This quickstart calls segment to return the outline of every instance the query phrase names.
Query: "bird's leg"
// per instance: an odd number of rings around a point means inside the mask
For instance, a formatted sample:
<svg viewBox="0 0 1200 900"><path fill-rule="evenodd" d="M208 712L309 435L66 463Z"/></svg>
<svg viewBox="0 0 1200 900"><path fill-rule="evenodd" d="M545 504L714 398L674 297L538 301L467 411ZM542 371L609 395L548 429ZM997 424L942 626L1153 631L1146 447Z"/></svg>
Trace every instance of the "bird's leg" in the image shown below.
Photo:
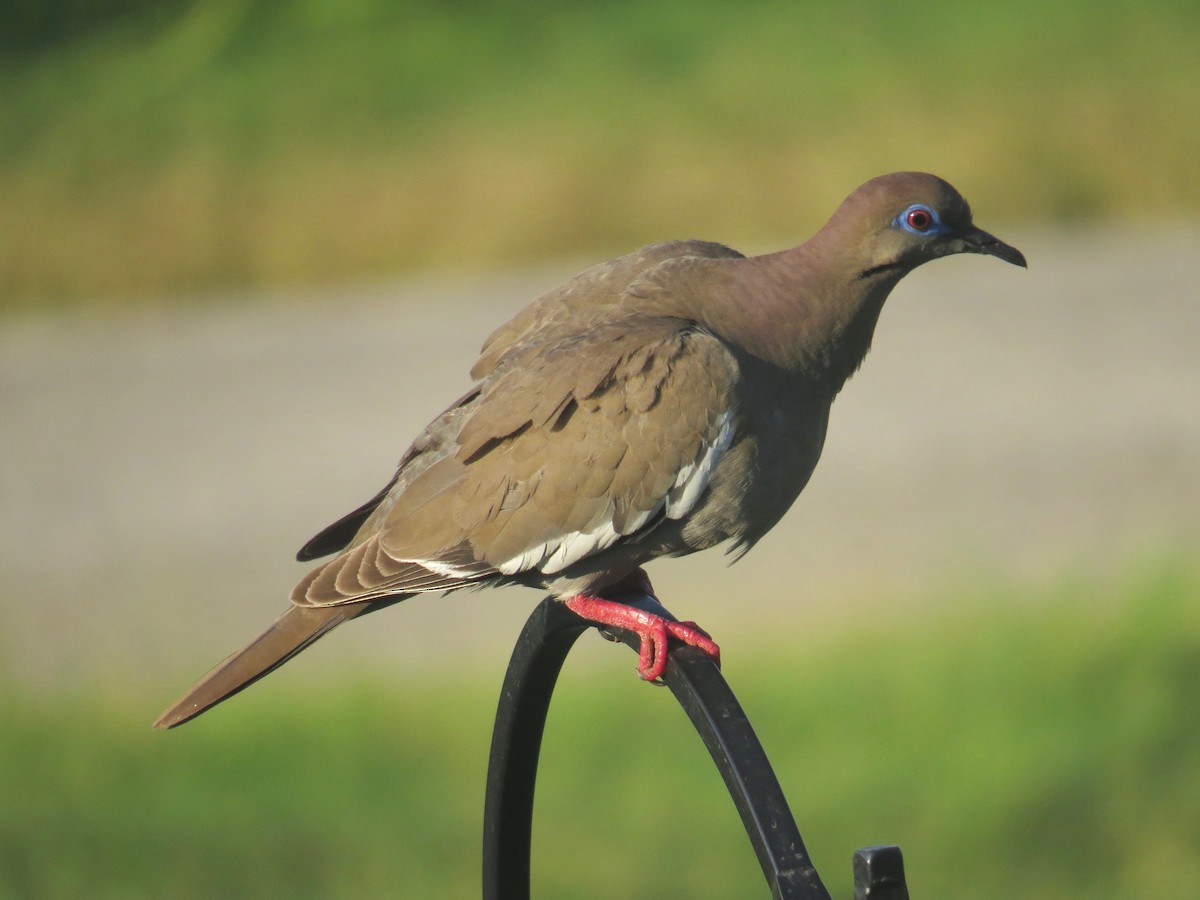
<svg viewBox="0 0 1200 900"><path fill-rule="evenodd" d="M676 622L618 601L587 594L581 594L564 599L565 605L579 616L600 625L616 627L638 634L640 640L638 673L644 680L655 682L661 678L667 662L668 638L672 637L702 650L720 664L720 648L695 622ZM614 594L633 592L654 597L651 585L643 570L639 569L626 579L606 589L605 593Z"/></svg>

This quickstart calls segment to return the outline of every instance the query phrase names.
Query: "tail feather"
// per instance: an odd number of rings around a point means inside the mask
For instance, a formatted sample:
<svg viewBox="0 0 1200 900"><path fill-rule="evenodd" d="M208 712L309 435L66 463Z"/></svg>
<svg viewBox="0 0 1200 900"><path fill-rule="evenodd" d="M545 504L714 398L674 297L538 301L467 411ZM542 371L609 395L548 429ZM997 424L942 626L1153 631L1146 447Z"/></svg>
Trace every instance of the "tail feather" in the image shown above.
<svg viewBox="0 0 1200 900"><path fill-rule="evenodd" d="M291 607L272 625L251 643L221 663L204 677L155 721L153 728L172 728L189 720L242 690L287 661L340 624L378 605L370 602L332 607Z"/></svg>

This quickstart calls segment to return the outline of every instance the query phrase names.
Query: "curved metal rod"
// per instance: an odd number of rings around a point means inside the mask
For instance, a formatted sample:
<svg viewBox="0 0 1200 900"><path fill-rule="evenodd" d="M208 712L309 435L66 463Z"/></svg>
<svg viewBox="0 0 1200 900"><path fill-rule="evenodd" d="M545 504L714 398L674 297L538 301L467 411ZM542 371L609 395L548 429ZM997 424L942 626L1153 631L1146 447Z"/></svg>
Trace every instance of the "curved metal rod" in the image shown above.
<svg viewBox="0 0 1200 900"><path fill-rule="evenodd" d="M485 795L483 849L483 897L487 900L528 900L530 888L530 861L534 792L540 748L547 712L559 671L576 639L590 625L549 596L537 607L527 621L514 648L501 691L491 745Z"/></svg>
<svg viewBox="0 0 1200 900"><path fill-rule="evenodd" d="M500 698L488 772L483 847L483 896L488 900L525 900L529 897L530 853L534 785L544 722L557 676L574 641L590 624L549 597L531 615L515 647ZM829 895L812 864L793 817L761 745L730 688L712 660L697 648L672 646L663 679L690 718L726 781L775 900L829 900ZM642 596L621 600L666 618L674 618L652 597ZM609 633L636 648L639 642L636 635L615 628Z"/></svg>

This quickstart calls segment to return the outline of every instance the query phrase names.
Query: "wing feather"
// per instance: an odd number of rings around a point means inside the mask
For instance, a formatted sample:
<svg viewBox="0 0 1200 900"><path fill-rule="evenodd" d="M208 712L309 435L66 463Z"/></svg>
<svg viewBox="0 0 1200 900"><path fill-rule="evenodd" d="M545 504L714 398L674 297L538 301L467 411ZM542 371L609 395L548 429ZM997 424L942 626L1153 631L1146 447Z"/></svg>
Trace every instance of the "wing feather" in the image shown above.
<svg viewBox="0 0 1200 900"><path fill-rule="evenodd" d="M682 320L639 317L602 325L568 338L513 348L459 415L452 447L381 504L371 534L298 585L293 600L306 605L342 604L390 594L445 590L504 576L553 576L616 545L637 541L663 519L683 519L697 505L714 470L733 439L737 417L733 401L738 363L718 339Z"/></svg>

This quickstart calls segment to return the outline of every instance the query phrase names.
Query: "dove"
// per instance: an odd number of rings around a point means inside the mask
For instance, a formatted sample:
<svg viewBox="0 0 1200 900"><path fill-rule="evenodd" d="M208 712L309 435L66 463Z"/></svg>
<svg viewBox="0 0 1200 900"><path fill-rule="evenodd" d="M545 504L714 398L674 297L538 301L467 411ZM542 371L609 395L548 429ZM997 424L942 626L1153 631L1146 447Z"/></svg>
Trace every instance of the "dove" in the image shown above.
<svg viewBox="0 0 1200 900"><path fill-rule="evenodd" d="M875 177L852 192L817 233L794 248L752 257L707 241L668 241L595 266L542 295L488 337L470 373L475 384L422 431L403 455L390 482L371 499L315 535L297 554L301 562L331 557L308 572L291 593L291 605L268 630L214 669L158 718L155 727L178 726L246 687L348 620L387 607L415 594L515 583L548 592L591 623L630 630L640 637L638 672L646 681L660 679L671 639L697 646L719 661L719 646L695 623L671 621L620 602L623 591L653 592L643 565L723 545L739 559L778 522L804 489L822 453L832 402L867 354L884 301L901 278L923 263L957 253L985 254L1024 268L1021 252L974 225L969 205L949 183L928 173L902 172Z"/></svg>

